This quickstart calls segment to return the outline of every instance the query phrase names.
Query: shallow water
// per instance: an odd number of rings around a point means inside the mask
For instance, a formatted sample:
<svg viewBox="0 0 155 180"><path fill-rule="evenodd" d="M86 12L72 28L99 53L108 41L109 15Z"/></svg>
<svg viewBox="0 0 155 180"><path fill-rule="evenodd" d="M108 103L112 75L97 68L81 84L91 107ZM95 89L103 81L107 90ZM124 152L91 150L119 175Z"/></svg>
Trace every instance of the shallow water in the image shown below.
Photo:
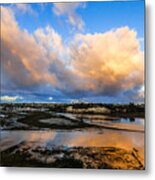
<svg viewBox="0 0 155 180"><path fill-rule="evenodd" d="M118 129L123 130L135 131L139 131L144 132L144 118L124 118L112 117L104 115L97 115L79 114L63 113L59 113L59 114L71 119L78 121L82 121L88 124L97 125L106 128ZM44 120L42 121L46 122L48 121ZM47 122L50 123L50 120Z"/></svg>
<svg viewBox="0 0 155 180"><path fill-rule="evenodd" d="M128 149L133 149L131 148L136 147L142 149L143 149L144 145L144 135L143 133L133 132L129 132L113 130L108 130L86 129L88 130L79 131L81 130L67 131L54 130L46 131L2 131L1 134L1 140L0 144L1 146L1 150L4 150L14 145L18 144L22 142L30 142L36 145L52 147L53 146L66 146L70 147L74 146L91 147L108 147L110 146L123 148Z"/></svg>

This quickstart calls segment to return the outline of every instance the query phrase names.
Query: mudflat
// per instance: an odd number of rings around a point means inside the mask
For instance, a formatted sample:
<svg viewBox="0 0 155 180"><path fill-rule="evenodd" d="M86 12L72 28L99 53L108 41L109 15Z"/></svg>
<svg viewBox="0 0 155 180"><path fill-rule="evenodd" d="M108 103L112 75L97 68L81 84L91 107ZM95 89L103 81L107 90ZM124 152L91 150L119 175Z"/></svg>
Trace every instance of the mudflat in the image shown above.
<svg viewBox="0 0 155 180"><path fill-rule="evenodd" d="M0 118L1 126L1 140L0 144L1 148L1 165L4 166L48 167L65 168L84 168L107 169L145 169L144 154L144 128L145 122L143 114L144 114L144 106L140 105L113 105L91 104L22 104L1 104L1 109L2 113Z"/></svg>

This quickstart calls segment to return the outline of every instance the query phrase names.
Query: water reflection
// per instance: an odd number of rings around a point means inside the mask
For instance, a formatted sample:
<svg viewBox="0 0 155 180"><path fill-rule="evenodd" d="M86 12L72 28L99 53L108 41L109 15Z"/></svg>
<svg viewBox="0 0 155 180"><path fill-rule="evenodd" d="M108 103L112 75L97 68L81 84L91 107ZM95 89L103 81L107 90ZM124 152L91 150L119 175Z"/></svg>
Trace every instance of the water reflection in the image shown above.
<svg viewBox="0 0 155 180"><path fill-rule="evenodd" d="M92 130L76 131L55 131L57 130L49 131L2 131L1 134L1 141L0 143L1 147L1 151L19 143L24 142L25 142L29 143L30 141L33 145L48 146L74 146L91 147L89 146L98 147L104 147L108 146L119 147L127 149L133 149L131 148L136 147L142 149L143 149L144 145L144 134L142 133L135 132L131 132L108 130L98 130L90 129Z"/></svg>
<svg viewBox="0 0 155 180"><path fill-rule="evenodd" d="M93 115L83 114L59 113L59 114L71 119L76 120L74 121L79 121L84 122L88 124L90 124L100 126L104 128L109 128L121 130L135 131L139 131L144 132L144 119L142 118L124 118L112 117L104 115Z"/></svg>
<svg viewBox="0 0 155 180"><path fill-rule="evenodd" d="M142 118L121 118L116 120L115 121L115 122L122 123L126 123L130 124L131 122L131 124L144 125L144 119Z"/></svg>

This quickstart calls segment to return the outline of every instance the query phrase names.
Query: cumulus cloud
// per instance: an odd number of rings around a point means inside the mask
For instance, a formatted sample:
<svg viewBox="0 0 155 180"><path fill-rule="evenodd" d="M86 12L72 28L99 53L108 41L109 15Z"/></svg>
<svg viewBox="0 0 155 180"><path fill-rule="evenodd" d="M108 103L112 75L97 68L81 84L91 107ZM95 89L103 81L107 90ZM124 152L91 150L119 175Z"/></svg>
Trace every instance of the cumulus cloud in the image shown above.
<svg viewBox="0 0 155 180"><path fill-rule="evenodd" d="M49 76L48 69L48 65L52 63L53 61L57 59L57 52L50 47L55 47L55 41L58 40L58 35L51 29L47 28L45 31L47 37L51 40L48 45L48 42L44 43L45 40L43 31L38 29L35 34L31 35L25 30L20 30L20 29L15 19L13 12L8 8L2 7L1 10L2 14L1 19L1 29L2 33L1 42L2 53L1 56L2 66L5 72L9 73L10 78L14 80L17 85L27 86L36 85L47 81L55 85L57 84L55 75L51 73ZM57 47L59 44L57 41Z"/></svg>
<svg viewBox="0 0 155 180"><path fill-rule="evenodd" d="M145 95L144 85L142 86L138 89L137 93L134 98L134 100L141 101L139 100L144 101Z"/></svg>
<svg viewBox="0 0 155 180"><path fill-rule="evenodd" d="M29 90L33 90L30 88L43 88L47 86L51 86L51 91L54 89L70 97L76 97L99 96L112 97L127 91L131 91L136 87L135 91L142 97L142 92L140 89L144 84L144 55L140 48L140 43L137 37L136 31L131 29L127 26L106 32L91 34L76 34L72 41L66 45L61 37L52 27L48 26L44 28L37 28L34 33L30 34L25 30L20 29L13 13L9 7L1 7L1 51L2 73L2 82L5 82L7 78L7 83L2 83L4 89L10 84L15 87L16 90L24 89Z"/></svg>
<svg viewBox="0 0 155 180"><path fill-rule="evenodd" d="M79 75L79 77L87 82L85 85L84 89L93 91L100 94L104 94L115 95L115 93L129 89L139 85L143 84L144 80L144 65L143 52L140 51L140 45L137 39L136 32L132 30L127 27L123 27L115 30L104 33L88 34L84 35L80 34L76 35L75 40L72 46L72 66L74 67L74 71Z"/></svg>
<svg viewBox="0 0 155 180"><path fill-rule="evenodd" d="M67 16L69 23L73 26L78 28L79 30L83 30L84 24L84 23L80 16L76 13L76 9L80 7L84 7L84 4L77 2L66 2L64 3L53 3L54 7L53 6L53 11L57 16L61 16L63 15Z"/></svg>
<svg viewBox="0 0 155 180"><path fill-rule="evenodd" d="M19 96L1 96L0 99L1 101L10 102L17 101L18 100L22 100L23 98Z"/></svg>

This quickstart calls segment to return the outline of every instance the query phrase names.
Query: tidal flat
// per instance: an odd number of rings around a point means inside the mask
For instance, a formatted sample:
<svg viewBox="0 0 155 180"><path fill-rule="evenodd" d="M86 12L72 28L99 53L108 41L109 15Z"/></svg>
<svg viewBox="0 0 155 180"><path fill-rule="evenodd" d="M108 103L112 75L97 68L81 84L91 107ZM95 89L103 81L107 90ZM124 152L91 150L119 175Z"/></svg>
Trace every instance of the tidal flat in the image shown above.
<svg viewBox="0 0 155 180"><path fill-rule="evenodd" d="M44 103L46 104L32 103L26 104L0 104L1 114L0 118L1 138L0 144L1 150L1 166L22 167L43 167L66 168L80 168L103 169L133 169L138 170L145 169L144 146L145 123L144 114L144 105L136 105L132 104L124 105L113 105L84 103L70 104L54 104Z"/></svg>

